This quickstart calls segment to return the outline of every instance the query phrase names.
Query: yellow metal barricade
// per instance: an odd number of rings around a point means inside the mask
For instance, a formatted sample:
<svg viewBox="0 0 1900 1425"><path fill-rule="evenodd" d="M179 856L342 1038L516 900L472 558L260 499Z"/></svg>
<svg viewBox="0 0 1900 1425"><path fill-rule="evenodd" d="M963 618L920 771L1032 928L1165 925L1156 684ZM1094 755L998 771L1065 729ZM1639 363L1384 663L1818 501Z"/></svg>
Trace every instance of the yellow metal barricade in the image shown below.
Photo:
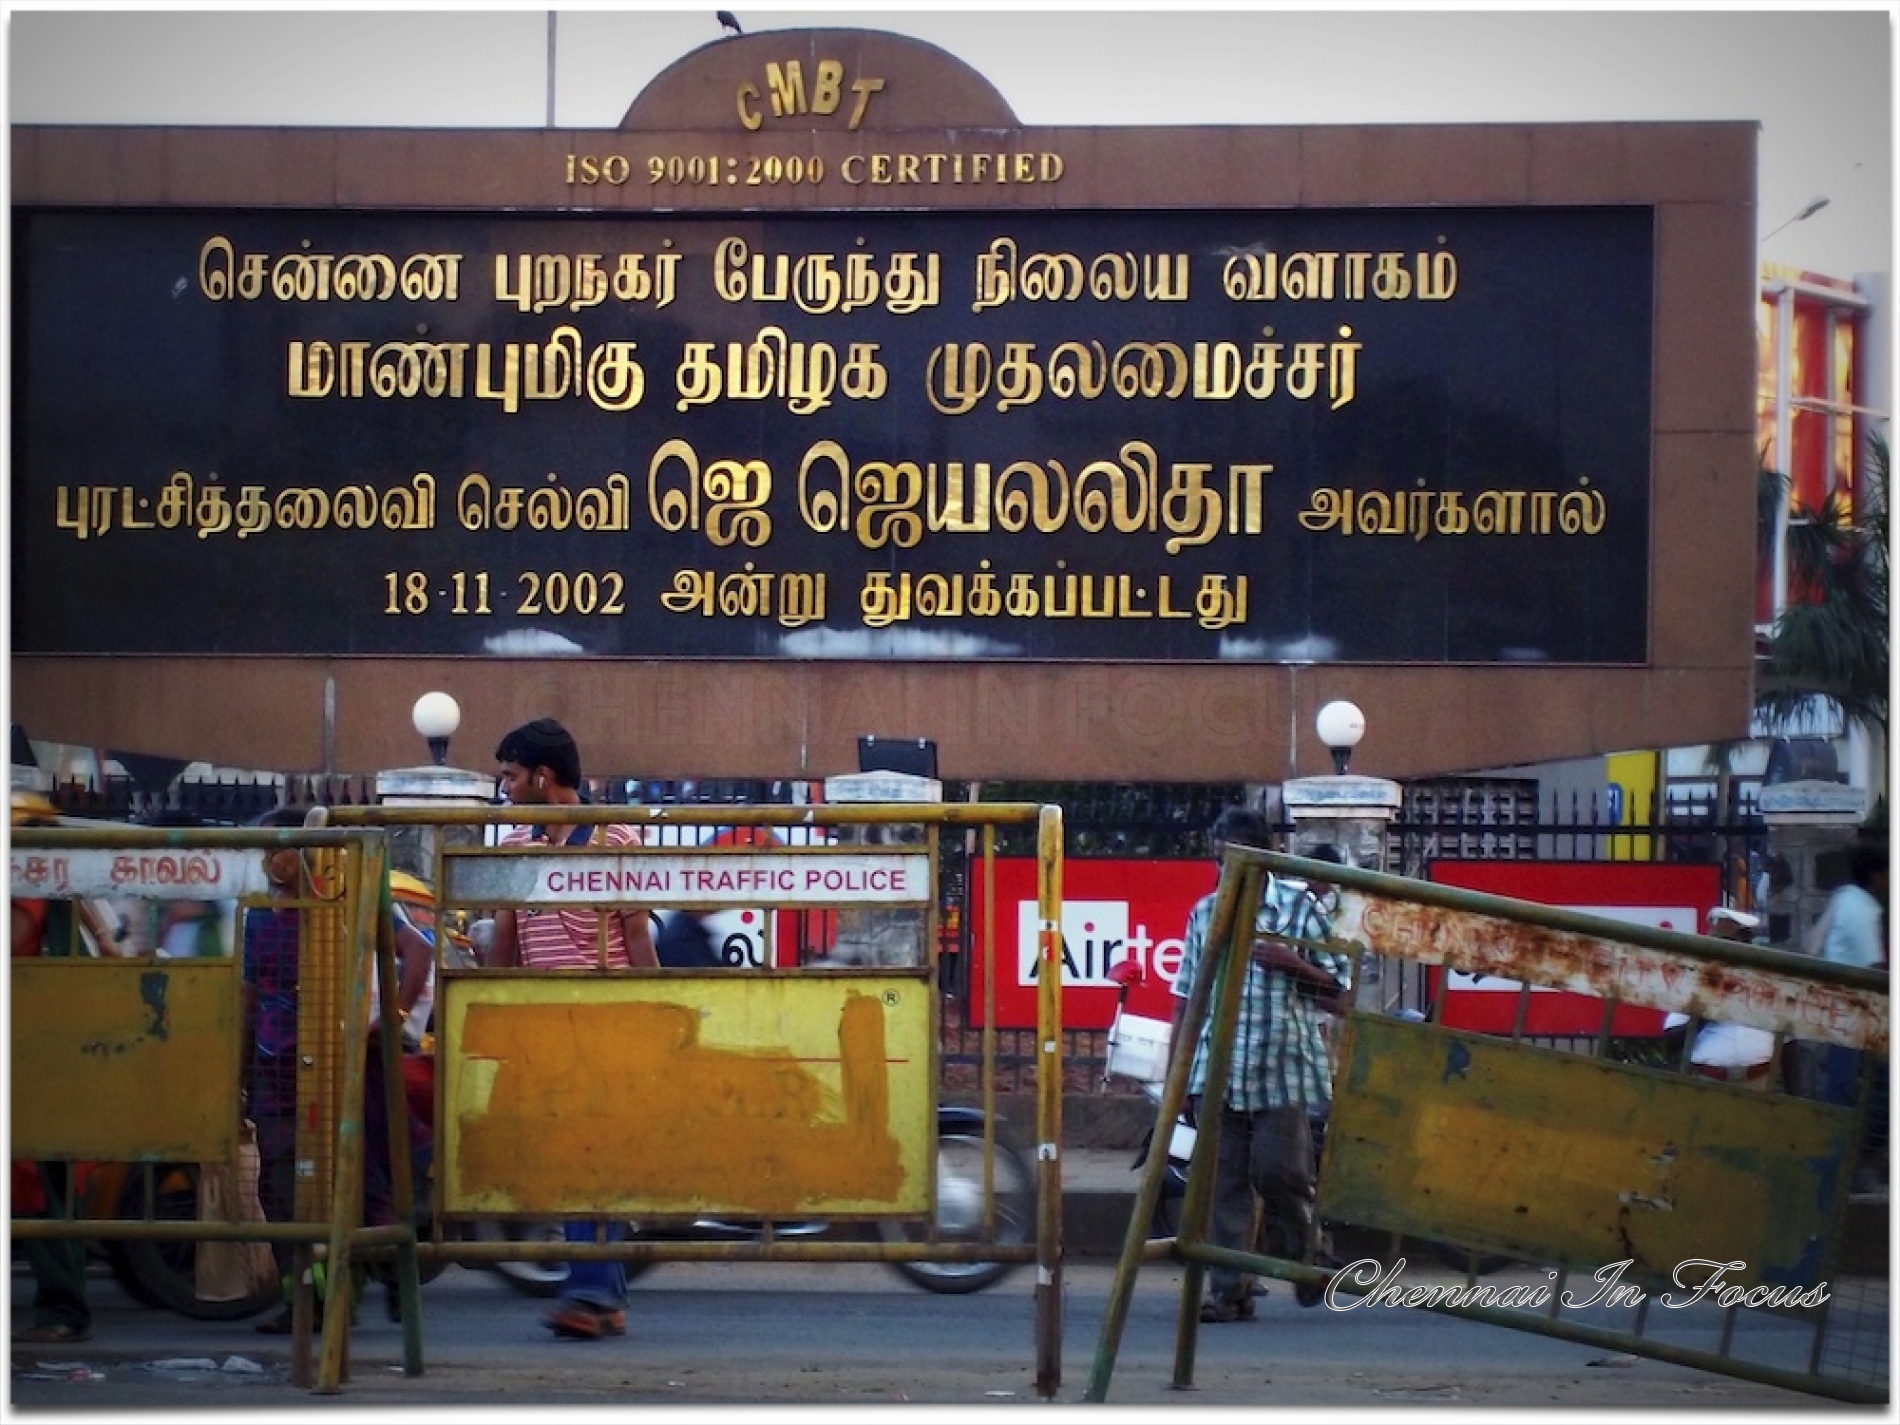
<svg viewBox="0 0 1900 1425"><path fill-rule="evenodd" d="M294 1101L294 1207L288 1221L222 1220L157 1220L153 1170L165 1165L238 1167L241 1120L256 1107L244 1103L244 1003L242 935L230 956L195 959L62 953L76 946L11 960L11 1155L17 1160L130 1167L130 1187L96 1203L73 1193L42 1217L14 1217L14 1237L176 1242L263 1241L295 1244L293 1380L311 1384L312 1263L326 1256L341 1274L353 1247L405 1243L409 1271L414 1274L414 1228L361 1229L362 1095L366 1029L366 972L373 963L393 987L387 923L386 848L382 832L309 829L154 829L101 826L15 827L11 845L12 897L56 901L231 901L243 913L266 906L297 915L296 1051L287 1101ZM333 1391L344 1373L350 1292L329 1291L317 1386ZM302 866L297 889L273 897L263 866L269 853L294 849ZM411 1374L420 1371L419 1340L404 1362Z"/></svg>
<svg viewBox="0 0 1900 1425"><path fill-rule="evenodd" d="M676 1260L1018 1262L1037 1264L1036 1383L1051 1398L1060 1385L1061 1213L1060 812L1049 805L908 803L799 806L337 807L328 812L334 824L481 828L481 845L443 833L433 837L439 923L492 911L761 908L768 915L853 918L882 950L868 963L782 964L758 970L468 968L437 952L434 1233L418 1250L431 1260ZM975 874L990 874L997 825L1038 826L1039 1042L1034 1241L1009 1241L997 1226L994 1030L983 1035L984 1229L953 1241L936 1231L939 1091L938 838L944 827L981 828L983 855ZM752 1242L594 1240L589 1243L470 1241L459 1230L480 1218L663 1222L710 1216L759 1220L768 1227ZM916 1227L882 1240L822 1240L772 1234L769 1224L812 1218ZM568 844L567 827L631 823L642 838L630 845ZM494 832L528 817L548 829L546 842L499 844ZM919 843L846 840L845 829L922 828ZM976 937L992 985L998 968L994 923ZM693 829L755 832L693 841ZM890 957L893 942L915 953Z"/></svg>
<svg viewBox="0 0 1900 1425"><path fill-rule="evenodd" d="M1338 1270L1215 1246L1208 1238L1220 1115L1202 1118L1172 1256L1185 1263L1174 1384L1191 1387L1202 1275L1213 1265L1324 1287L1331 1309L1424 1308L1863 1404L1887 1400L1889 1307L1884 1250L1877 1274L1851 1272L1842 1250L1852 1175L1873 1121L1884 1142L1889 999L1886 973L1244 847L1228 847L1208 936L1206 972L1197 977L1160 1101L1156 1142L1183 1108L1197 1036L1212 1013L1207 1082L1223 1084L1235 1045L1240 987L1256 931L1252 914L1268 874L1323 881L1340 888L1329 950L1355 952L1374 986L1408 965L1516 980L1519 995L1568 990L1603 1001L1603 1028L1590 1055L1358 1009L1344 1024L1317 1201L1327 1221L1387 1233L1387 1251ZM1689 1074L1686 1042L1679 1064L1622 1063L1604 1055L1618 1005L1663 1010L1858 1053L1859 1095L1844 1105ZM1133 1286L1166 1164L1158 1154L1145 1166L1086 1397L1105 1401ZM1407 1253L1441 1242L1465 1249L1463 1280L1406 1280ZM1477 1254L1500 1254L1522 1268L1509 1282L1480 1282Z"/></svg>

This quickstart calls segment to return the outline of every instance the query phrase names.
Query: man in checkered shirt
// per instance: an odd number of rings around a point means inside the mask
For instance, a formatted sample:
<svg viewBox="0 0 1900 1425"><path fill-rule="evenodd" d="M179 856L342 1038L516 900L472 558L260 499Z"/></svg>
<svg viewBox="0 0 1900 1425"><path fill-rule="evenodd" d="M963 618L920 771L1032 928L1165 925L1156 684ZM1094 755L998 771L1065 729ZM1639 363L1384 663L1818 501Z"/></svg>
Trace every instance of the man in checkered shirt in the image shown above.
<svg viewBox="0 0 1900 1425"><path fill-rule="evenodd" d="M1344 1010L1351 984L1351 960L1345 955L1287 943L1268 934L1312 942L1330 939L1329 884L1267 875L1244 980L1227 1084L1223 1095L1210 1234L1213 1244L1239 1251L1251 1250L1254 1192L1264 1203L1267 1254L1312 1263L1319 1255L1311 1116L1323 1117L1330 1106L1332 1066L1321 1015ZM1173 987L1177 1033L1201 966L1213 962L1203 954L1216 894L1211 893L1198 902L1187 919L1182 960ZM1201 1320L1219 1323L1253 1318L1251 1284L1233 1268L1210 1267ZM1263 817L1241 808L1228 808L1209 831L1210 849L1218 862L1230 842L1266 848L1270 833ZM1198 1040L1187 1088L1196 1123L1202 1122L1214 1008L1212 1000ZM1338 847L1327 844L1306 851L1311 859L1343 864ZM1296 1286L1296 1299L1309 1307L1321 1299L1320 1287Z"/></svg>

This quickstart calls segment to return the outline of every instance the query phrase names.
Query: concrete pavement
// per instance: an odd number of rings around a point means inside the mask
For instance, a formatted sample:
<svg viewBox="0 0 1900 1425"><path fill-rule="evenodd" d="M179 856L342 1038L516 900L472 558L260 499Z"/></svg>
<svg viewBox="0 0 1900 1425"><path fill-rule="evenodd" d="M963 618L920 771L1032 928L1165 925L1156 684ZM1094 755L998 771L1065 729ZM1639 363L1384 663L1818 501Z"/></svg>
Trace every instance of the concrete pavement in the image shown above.
<svg viewBox="0 0 1900 1425"><path fill-rule="evenodd" d="M13 1347L13 1405L19 1408L211 1408L484 1406L729 1404L736 1401L1031 1404L1033 1271L1019 1270L979 1298L933 1297L876 1265L669 1264L635 1284L643 1314L659 1299L668 1309L614 1349L565 1348L534 1327L541 1305L516 1294L491 1272L454 1267L424 1288L428 1374L420 1380L401 1376L399 1328L383 1320L378 1295L368 1295L352 1336L355 1365L340 1397L289 1389L289 1341L255 1334L252 1322L206 1323L136 1305L100 1267L92 1282L97 1327L93 1342L62 1348ZM1138 1273L1136 1308L1110 1400L1119 1405L1258 1407L1269 1402L1358 1407L1439 1404L1550 1406L1839 1407L1773 1388L1466 1322L1407 1323L1440 1334L1409 1344L1367 1332L1411 1312L1357 1313L1350 1331L1333 1312L1300 1310L1280 1283L1259 1303L1262 1325L1204 1330L1194 1393L1186 1398L1168 1386L1181 1266L1157 1259ZM1133 1148L1079 1145L1064 1148L1063 1402L1076 1403L1088 1381L1105 1296L1138 1188ZM947 1333L1012 1302L997 1328L958 1354L931 1328L920 1328L932 1349L859 1360L852 1336L826 1336L804 1366L768 1365L721 1346L724 1331L756 1344L755 1331L840 1311L870 1323L929 1317ZM16 1266L11 1293L16 1327L31 1299L31 1278ZM1350 1256L1388 1256L1389 1239L1340 1242ZM1446 1275L1426 1254L1407 1251L1421 1280ZM797 1292L847 1293L803 1308ZM763 1313L752 1329L734 1325L746 1313Z"/></svg>
<svg viewBox="0 0 1900 1425"><path fill-rule="evenodd" d="M107 1275L95 1281L93 1340L57 1348L13 1347L10 1413L86 1410L88 1420L164 1411L199 1419L293 1409L369 1409L382 1419L415 1407L453 1408L456 1418L548 1420L556 1407L679 1412L702 1406L852 1405L893 1410L917 1404L1047 1411L1036 1390L1037 1279L1024 1269L975 1296L935 1296L874 1264L670 1264L634 1282L626 1337L595 1343L559 1342L539 1326L542 1304L519 1296L492 1273L453 1267L423 1288L424 1374L403 1375L401 1330L369 1298L350 1337L350 1367L340 1394L322 1395L290 1385L292 1340L255 1334L251 1322L200 1322L136 1305ZM1110 1403L1144 1410L1177 1407L1380 1407L1461 1404L1469 1408L1831 1407L1787 1390L1492 1326L1409 1311L1351 1312L1301 1308L1278 1286L1258 1301L1257 1321L1200 1331L1191 1394L1171 1385L1183 1270L1165 1260L1143 1266L1115 1355ZM1108 1262L1073 1262L1063 1270L1059 1404L1079 1404L1093 1374L1114 1270ZM11 1297L17 1318L31 1294L31 1280L17 1273Z"/></svg>

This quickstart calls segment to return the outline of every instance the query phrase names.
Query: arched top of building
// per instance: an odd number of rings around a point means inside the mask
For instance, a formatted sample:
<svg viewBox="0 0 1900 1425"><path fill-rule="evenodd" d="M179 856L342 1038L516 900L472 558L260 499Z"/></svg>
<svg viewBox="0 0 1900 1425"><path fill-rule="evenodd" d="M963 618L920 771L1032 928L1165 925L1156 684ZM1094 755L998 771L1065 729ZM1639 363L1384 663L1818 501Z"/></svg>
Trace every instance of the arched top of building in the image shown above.
<svg viewBox="0 0 1900 1425"><path fill-rule="evenodd" d="M659 73L634 100L619 125L621 131L707 130L733 128L743 103L771 116L771 128L854 129L883 132L920 129L1018 127L1014 112L992 84L969 65L932 44L888 32L847 28L816 28L728 36L695 49ZM774 90L795 78L804 98L796 112L778 114L772 108Z"/></svg>

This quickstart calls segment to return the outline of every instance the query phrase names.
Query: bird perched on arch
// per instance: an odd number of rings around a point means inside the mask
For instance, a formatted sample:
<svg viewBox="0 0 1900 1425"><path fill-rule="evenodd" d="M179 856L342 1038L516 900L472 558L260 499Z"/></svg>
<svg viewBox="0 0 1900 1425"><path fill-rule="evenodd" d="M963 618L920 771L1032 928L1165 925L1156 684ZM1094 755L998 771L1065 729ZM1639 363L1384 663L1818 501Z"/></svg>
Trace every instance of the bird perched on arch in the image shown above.
<svg viewBox="0 0 1900 1425"><path fill-rule="evenodd" d="M721 10L716 13L716 19L723 29L736 35L743 34L742 26L731 11Z"/></svg>

